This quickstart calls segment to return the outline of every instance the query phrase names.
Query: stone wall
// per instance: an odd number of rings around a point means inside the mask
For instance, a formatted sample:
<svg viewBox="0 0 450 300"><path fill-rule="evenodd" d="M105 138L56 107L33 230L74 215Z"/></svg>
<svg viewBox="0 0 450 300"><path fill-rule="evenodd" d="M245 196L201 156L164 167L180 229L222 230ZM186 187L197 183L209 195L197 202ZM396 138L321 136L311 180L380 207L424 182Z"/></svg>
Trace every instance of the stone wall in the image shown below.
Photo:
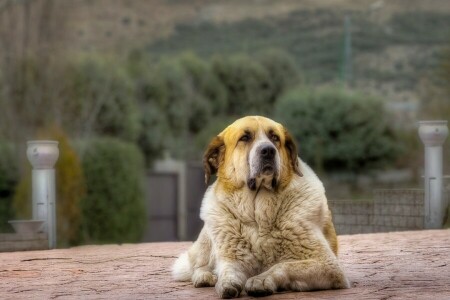
<svg viewBox="0 0 450 300"><path fill-rule="evenodd" d="M333 214L333 220L338 234L351 234L380 232L414 230L423 229L424 209L424 191L421 189L390 189L388 190L375 190L373 200L369 201L343 200L329 200L329 206Z"/></svg>

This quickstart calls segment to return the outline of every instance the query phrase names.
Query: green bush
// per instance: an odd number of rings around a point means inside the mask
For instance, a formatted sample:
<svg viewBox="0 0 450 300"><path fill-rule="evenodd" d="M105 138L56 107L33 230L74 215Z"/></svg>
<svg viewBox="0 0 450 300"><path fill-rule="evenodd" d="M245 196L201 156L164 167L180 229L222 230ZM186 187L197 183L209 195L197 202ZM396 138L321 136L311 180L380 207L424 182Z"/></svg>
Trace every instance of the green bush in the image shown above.
<svg viewBox="0 0 450 300"><path fill-rule="evenodd" d="M165 99L163 107L167 114L169 120L170 126L174 133L181 133L187 130L190 132L196 132L201 128L201 124L208 122L212 112L211 104L205 98L194 84L194 79L191 73L187 72L179 60L175 60L163 59L159 64L156 71L157 76L161 78L163 86L166 90L167 99Z"/></svg>
<svg viewBox="0 0 450 300"><path fill-rule="evenodd" d="M117 137L127 141L136 142L140 131L140 116L136 101L134 97L134 86L126 70L121 64L111 60L94 57L88 57L72 61L67 68L66 77L67 84L66 95L72 101L68 101L64 111L65 118L64 125L81 136L92 135L96 134Z"/></svg>
<svg viewBox="0 0 450 300"><path fill-rule="evenodd" d="M212 72L209 65L194 55L188 53L172 59L163 59L156 63L144 58L138 58L141 62L140 67L136 67L136 61L132 61L133 69L133 76L136 88L136 97L140 106L142 130L139 139L139 144L145 155L147 164L151 164L151 162L165 151L169 151L174 157L188 158L190 154L196 151L194 145L186 141L202 130L216 115L220 115L226 108L226 91L224 87Z"/></svg>
<svg viewBox="0 0 450 300"><path fill-rule="evenodd" d="M87 195L81 202L83 243L113 243L138 242L141 238L146 225L146 213L142 181L144 172L142 155L138 148L132 144L110 138L100 138L86 142L82 163L87 187Z"/></svg>
<svg viewBox="0 0 450 300"><path fill-rule="evenodd" d="M264 68L265 68L269 76L269 90L268 101L272 107L282 94L295 85L299 84L301 80L300 75L296 67L296 63L291 56L279 49L271 49L261 52L256 55L256 61Z"/></svg>
<svg viewBox="0 0 450 300"><path fill-rule="evenodd" d="M383 103L378 99L339 88L331 88L315 89L300 87L286 94L276 105L276 117L287 126L299 143L300 155L307 161L320 170L324 168L328 170L344 170L356 172L369 168L381 167L386 163L392 162L399 150L396 145L395 138L385 119L387 113L384 109Z"/></svg>
<svg viewBox="0 0 450 300"><path fill-rule="evenodd" d="M293 59L282 50L271 49L257 53L254 57L243 55L236 55L216 57L212 60L212 68L215 74L226 88L228 97L226 114L230 115L239 116L251 114L260 114L267 115L271 113L274 104L284 92L295 84L299 83L300 78Z"/></svg>
<svg viewBox="0 0 450 300"><path fill-rule="evenodd" d="M193 89L197 91L211 107L211 113L216 116L224 113L227 106L227 92L224 86L212 71L210 64L191 53L186 53L180 56L179 61L186 73ZM196 126L196 129L203 128L204 123L200 126ZM194 113L193 117L195 117Z"/></svg>
<svg viewBox="0 0 450 300"><path fill-rule="evenodd" d="M18 173L18 166L13 144L5 141L0 141L0 232L11 230L9 226L6 221L13 219L12 203L13 193L19 177Z"/></svg>
<svg viewBox="0 0 450 300"><path fill-rule="evenodd" d="M229 115L241 116L247 114L267 114L271 109L271 92L270 88L271 80L269 72L258 62L246 55L235 55L231 56L225 56L215 57L212 61L212 69L215 74L227 89L228 100L227 101L228 105L226 113Z"/></svg>

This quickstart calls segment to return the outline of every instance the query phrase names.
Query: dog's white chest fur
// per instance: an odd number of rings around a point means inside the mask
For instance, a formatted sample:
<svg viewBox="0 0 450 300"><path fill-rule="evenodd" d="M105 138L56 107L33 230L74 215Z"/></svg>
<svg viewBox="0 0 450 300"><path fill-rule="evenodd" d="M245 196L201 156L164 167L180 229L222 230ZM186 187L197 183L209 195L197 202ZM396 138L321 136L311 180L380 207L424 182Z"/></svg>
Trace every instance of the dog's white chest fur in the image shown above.
<svg viewBox="0 0 450 300"><path fill-rule="evenodd" d="M253 269L248 272L256 273L269 267L282 258L291 260L302 253L290 253L290 243L296 241L305 258L311 255L308 244L316 242L314 234L309 234L312 228L319 227L324 222L325 206L323 206L324 190L321 183L307 165L303 163L302 170L306 175L291 182L284 192L278 194L262 189L258 192L243 189L232 194L220 193L214 183L209 189L204 198L201 210L201 217L205 224L205 229L208 235L222 237L218 240L212 239L212 248L221 247L216 243L229 243L233 245L238 242L237 255L245 256L247 260L251 260ZM219 233L225 228L229 228L233 235L234 240L229 240L229 236ZM233 255L237 254L234 248L233 250ZM302 242L305 247L301 247Z"/></svg>

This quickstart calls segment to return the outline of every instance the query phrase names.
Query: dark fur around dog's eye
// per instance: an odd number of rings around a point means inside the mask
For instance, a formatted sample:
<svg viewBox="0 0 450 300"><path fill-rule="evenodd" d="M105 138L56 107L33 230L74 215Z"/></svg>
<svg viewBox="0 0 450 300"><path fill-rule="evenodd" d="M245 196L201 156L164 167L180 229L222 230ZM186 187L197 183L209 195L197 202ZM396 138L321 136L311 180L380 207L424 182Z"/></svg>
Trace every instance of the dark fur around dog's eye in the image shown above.
<svg viewBox="0 0 450 300"><path fill-rule="evenodd" d="M280 137L276 134L275 134L273 129L270 129L267 135L268 135L269 139L274 143L276 143L280 141Z"/></svg>
<svg viewBox="0 0 450 300"><path fill-rule="evenodd" d="M246 142L250 140L250 136L246 134L242 136L239 140L240 141Z"/></svg>
<svg viewBox="0 0 450 300"><path fill-rule="evenodd" d="M252 138L252 137L250 132L246 130L242 136L240 137L239 141L246 142L250 141Z"/></svg>

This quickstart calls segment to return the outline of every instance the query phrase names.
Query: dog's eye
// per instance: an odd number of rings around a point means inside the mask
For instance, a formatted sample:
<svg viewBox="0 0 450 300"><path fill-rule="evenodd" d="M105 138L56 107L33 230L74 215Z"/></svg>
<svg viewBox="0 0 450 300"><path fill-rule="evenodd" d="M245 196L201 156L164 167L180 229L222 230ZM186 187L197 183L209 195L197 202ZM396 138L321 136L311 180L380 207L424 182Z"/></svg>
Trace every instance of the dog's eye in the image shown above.
<svg viewBox="0 0 450 300"><path fill-rule="evenodd" d="M271 136L271 140L274 142L279 142L280 140L279 136L278 136L274 134Z"/></svg>
<svg viewBox="0 0 450 300"><path fill-rule="evenodd" d="M252 137L248 134L244 134L239 140L239 141L248 142L251 138Z"/></svg>

